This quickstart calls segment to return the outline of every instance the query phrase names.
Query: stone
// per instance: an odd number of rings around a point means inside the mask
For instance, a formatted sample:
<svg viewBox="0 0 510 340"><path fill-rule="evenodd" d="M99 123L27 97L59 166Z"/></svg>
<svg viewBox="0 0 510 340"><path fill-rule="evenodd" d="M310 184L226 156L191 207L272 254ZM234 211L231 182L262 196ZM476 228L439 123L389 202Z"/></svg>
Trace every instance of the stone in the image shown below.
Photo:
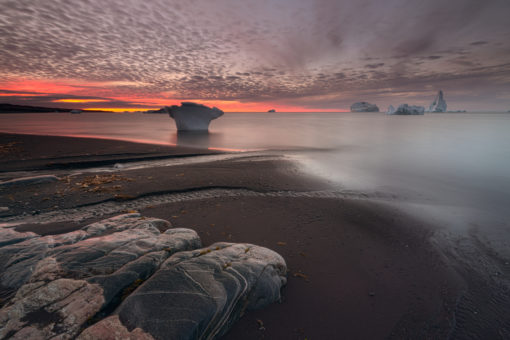
<svg viewBox="0 0 510 340"><path fill-rule="evenodd" d="M397 108L393 114L396 115L423 115L425 111L424 107L422 106L417 106L405 104L402 104Z"/></svg>
<svg viewBox="0 0 510 340"><path fill-rule="evenodd" d="M145 339L175 338L180 339L214 338L223 335L246 310L258 308L279 300L281 288L286 282L286 264L282 257L269 249L249 244L217 243L204 249L196 232L185 228L173 228L168 221L144 217L137 213L121 215L90 224L78 230L63 234L42 236L31 232L19 232L11 227L0 226L0 287L11 295L3 294L0 312L0 339Z"/></svg>
<svg viewBox="0 0 510 340"><path fill-rule="evenodd" d="M154 338L139 328L136 328L130 331L126 328L119 319L118 315L114 315L106 318L97 324L88 328L75 339L80 340L153 340Z"/></svg>
<svg viewBox="0 0 510 340"><path fill-rule="evenodd" d="M204 105L188 102L182 102L180 106L173 105L173 106L164 108L169 115L171 117L175 120L176 126L178 131L208 131L211 120L218 118L225 113L216 107L210 108Z"/></svg>
<svg viewBox="0 0 510 340"><path fill-rule="evenodd" d="M275 109L271 109L266 112L270 113L274 113L277 111Z"/></svg>
<svg viewBox="0 0 510 340"><path fill-rule="evenodd" d="M168 221L142 217L138 214L126 214L89 225L79 230L64 234L47 236L27 235L32 238L0 248L0 277L2 286L17 292L0 311L0 340L8 335L20 338L22 334L28 334L32 337L46 339L58 336L64 338L73 338L82 329L88 320L113 303L120 303L119 298L125 290L139 280L143 281L152 275L163 261L176 252L200 248L201 242L195 231L182 228L175 228L160 232L158 228L171 226Z"/></svg>
<svg viewBox="0 0 510 340"><path fill-rule="evenodd" d="M357 102L353 104L352 104L350 109L352 113L353 112L379 112L379 107L378 109L377 105L366 102Z"/></svg>
<svg viewBox="0 0 510 340"><path fill-rule="evenodd" d="M157 272L125 300L115 312L121 323L129 329L142 329L156 339L212 339L223 335L230 327L246 310L258 308L279 300L281 287L286 283L286 264L282 257L269 249L248 244L217 243L206 248L185 252L176 253L165 261ZM79 338L86 339L100 339L93 334L104 334L110 326L113 333L120 327L117 321L112 324L112 319L105 319L84 330Z"/></svg>
<svg viewBox="0 0 510 340"><path fill-rule="evenodd" d="M443 91L441 90L440 89L434 100L430 105L428 111L431 112L446 112L447 108L447 105L445 99L444 101Z"/></svg>

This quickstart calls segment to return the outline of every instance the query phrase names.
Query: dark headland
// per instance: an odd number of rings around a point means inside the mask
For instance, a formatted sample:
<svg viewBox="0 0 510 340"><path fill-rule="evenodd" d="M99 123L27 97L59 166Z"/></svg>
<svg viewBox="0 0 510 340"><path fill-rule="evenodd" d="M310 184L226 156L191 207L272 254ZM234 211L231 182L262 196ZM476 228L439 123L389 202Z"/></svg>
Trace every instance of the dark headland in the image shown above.
<svg viewBox="0 0 510 340"><path fill-rule="evenodd" d="M0 103L0 114L3 113L43 113L66 112L71 112L73 109L63 108L57 108L45 107L35 106L21 105L17 105L6 103ZM108 111L99 111L102 112L110 112ZM86 109L82 111L87 111ZM98 111L93 111L96 112Z"/></svg>

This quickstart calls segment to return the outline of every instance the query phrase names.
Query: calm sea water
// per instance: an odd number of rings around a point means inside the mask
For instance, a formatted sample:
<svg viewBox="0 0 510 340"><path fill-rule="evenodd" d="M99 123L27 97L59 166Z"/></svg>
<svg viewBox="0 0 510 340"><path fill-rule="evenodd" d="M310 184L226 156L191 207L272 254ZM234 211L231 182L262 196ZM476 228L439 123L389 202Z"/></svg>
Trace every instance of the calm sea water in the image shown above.
<svg viewBox="0 0 510 340"><path fill-rule="evenodd" d="M167 115L145 114L83 113L79 115L58 113L52 114L0 114L0 131L5 132L100 137L163 144L175 144L202 147L249 150L258 149L278 150L302 162L306 169L329 179L336 189L363 192L369 197L391 196L393 203L430 219L447 228L466 231L485 230L482 234L501 249L510 249L509 237L510 205L510 114L427 114L423 116L389 116L382 113L323 113L227 114L211 123L209 135L178 135L173 121Z"/></svg>

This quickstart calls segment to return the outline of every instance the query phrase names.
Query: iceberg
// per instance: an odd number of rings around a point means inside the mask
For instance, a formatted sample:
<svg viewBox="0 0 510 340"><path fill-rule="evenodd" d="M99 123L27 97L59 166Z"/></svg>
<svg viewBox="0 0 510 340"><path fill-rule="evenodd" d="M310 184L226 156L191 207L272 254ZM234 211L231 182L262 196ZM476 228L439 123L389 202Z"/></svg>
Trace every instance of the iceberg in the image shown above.
<svg viewBox="0 0 510 340"><path fill-rule="evenodd" d="M176 126L178 131L207 131L211 120L215 119L223 115L223 111L215 107L211 108L204 105L190 102L182 102L180 106L174 105L170 107L165 107L164 109L169 115L169 116L175 120Z"/></svg>
<svg viewBox="0 0 510 340"><path fill-rule="evenodd" d="M377 105L366 102L357 102L353 104L352 104L350 110L351 108L351 112L379 112L379 107L378 109Z"/></svg>
<svg viewBox="0 0 510 340"><path fill-rule="evenodd" d="M428 112L446 112L447 106L445 99L444 101L443 91L441 90L440 89L434 100L430 105L429 108Z"/></svg>
<svg viewBox="0 0 510 340"><path fill-rule="evenodd" d="M394 114L396 110L395 109L392 105L389 105L387 112L387 114Z"/></svg>
<svg viewBox="0 0 510 340"><path fill-rule="evenodd" d="M275 109L271 109L266 112L270 113L274 113L277 111Z"/></svg>
<svg viewBox="0 0 510 340"><path fill-rule="evenodd" d="M392 114L397 115L423 115L426 109L422 106L417 106L405 104L401 104Z"/></svg>

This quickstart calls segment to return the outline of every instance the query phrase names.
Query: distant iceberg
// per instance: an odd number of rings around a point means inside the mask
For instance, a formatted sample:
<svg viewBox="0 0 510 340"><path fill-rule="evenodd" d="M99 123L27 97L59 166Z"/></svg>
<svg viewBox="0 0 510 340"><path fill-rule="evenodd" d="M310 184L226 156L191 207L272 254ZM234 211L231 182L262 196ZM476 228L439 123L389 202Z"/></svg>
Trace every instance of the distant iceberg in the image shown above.
<svg viewBox="0 0 510 340"><path fill-rule="evenodd" d="M164 107L165 110L175 121L178 131L207 131L211 120L215 119L223 115L223 111L215 107L211 108L204 105L190 102L182 102L180 106L174 105L170 107Z"/></svg>
<svg viewBox="0 0 510 340"><path fill-rule="evenodd" d="M423 115L426 109L422 106L417 106L405 104L401 104L393 113L390 114L397 115Z"/></svg>
<svg viewBox="0 0 510 340"><path fill-rule="evenodd" d="M395 109L392 105L389 105L387 112L387 114L394 114L396 110Z"/></svg>
<svg viewBox="0 0 510 340"><path fill-rule="evenodd" d="M429 108L428 112L446 112L447 108L447 105L445 99L444 101L443 91L441 90L440 89L434 100L430 105Z"/></svg>
<svg viewBox="0 0 510 340"><path fill-rule="evenodd" d="M352 104L350 108L351 112L379 112L379 109L377 105L366 102L357 102L353 104Z"/></svg>
<svg viewBox="0 0 510 340"><path fill-rule="evenodd" d="M277 111L275 109L271 109L266 112L270 113L274 113Z"/></svg>

